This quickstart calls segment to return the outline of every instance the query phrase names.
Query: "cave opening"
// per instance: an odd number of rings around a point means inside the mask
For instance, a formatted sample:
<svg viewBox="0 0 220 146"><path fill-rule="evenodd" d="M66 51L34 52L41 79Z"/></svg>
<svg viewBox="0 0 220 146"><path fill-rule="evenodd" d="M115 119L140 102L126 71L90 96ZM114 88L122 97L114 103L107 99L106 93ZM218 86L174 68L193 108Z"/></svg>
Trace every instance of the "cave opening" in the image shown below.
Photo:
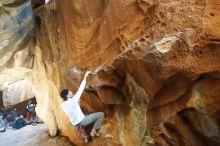
<svg viewBox="0 0 220 146"><path fill-rule="evenodd" d="M21 115L25 118L27 116L27 112L28 112L27 106L30 101L32 102L32 104L36 105L37 103L34 93L32 91L32 85L30 81L26 80L18 80L20 81L16 81L9 83L8 84L5 88L5 89L0 92L0 104L1 112L7 115L8 114L16 108L18 116Z"/></svg>

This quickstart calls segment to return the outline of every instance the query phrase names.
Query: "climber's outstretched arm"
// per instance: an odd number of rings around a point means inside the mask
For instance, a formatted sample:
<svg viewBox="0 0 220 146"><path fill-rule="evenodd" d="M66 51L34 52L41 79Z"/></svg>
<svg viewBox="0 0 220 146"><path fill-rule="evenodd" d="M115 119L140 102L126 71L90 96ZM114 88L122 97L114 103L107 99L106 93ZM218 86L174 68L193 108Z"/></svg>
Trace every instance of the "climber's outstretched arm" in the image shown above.
<svg viewBox="0 0 220 146"><path fill-rule="evenodd" d="M78 90L72 99L75 101L73 102L78 102L84 90L86 83L86 79L87 77L90 73L90 71L87 71L85 74L83 81L82 81Z"/></svg>

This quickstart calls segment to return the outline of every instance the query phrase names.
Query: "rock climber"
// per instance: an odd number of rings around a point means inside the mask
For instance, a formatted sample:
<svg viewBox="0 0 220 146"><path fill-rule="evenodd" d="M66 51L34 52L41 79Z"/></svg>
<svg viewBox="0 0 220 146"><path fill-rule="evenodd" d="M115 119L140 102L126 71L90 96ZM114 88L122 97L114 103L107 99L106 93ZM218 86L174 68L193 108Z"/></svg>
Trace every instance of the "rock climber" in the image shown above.
<svg viewBox="0 0 220 146"><path fill-rule="evenodd" d="M81 126L84 127L90 124L90 123L94 123L93 127L90 133L90 136L100 136L101 134L99 131L101 127L102 122L104 117L104 113L102 112L98 112L90 114L85 116L82 111L79 104L79 101L84 89L86 84L86 80L87 76L92 72L88 71L85 74L83 81L82 81L78 90L75 94L74 96L71 90L67 89L63 89L60 94L62 98L64 101L61 105L61 107L64 112L68 117L73 125L80 130L81 130ZM88 142L88 136L87 134L83 134L84 138L85 138L85 142Z"/></svg>

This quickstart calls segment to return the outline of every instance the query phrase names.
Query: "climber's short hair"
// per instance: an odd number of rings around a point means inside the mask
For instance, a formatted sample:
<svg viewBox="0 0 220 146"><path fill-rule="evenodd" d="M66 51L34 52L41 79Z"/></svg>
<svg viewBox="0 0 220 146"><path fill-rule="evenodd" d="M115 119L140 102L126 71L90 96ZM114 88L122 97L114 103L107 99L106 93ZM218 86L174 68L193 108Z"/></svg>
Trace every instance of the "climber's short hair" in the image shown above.
<svg viewBox="0 0 220 146"><path fill-rule="evenodd" d="M65 101L67 100L67 96L69 92L69 90L67 89L63 89L60 94L61 98Z"/></svg>

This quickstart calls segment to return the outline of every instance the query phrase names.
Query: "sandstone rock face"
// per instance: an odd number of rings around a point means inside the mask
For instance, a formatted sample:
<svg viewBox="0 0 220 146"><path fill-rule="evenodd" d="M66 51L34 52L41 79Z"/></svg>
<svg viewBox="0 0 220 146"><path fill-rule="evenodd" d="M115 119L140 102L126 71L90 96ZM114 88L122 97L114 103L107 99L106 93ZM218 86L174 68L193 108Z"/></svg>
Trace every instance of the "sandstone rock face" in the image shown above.
<svg viewBox="0 0 220 146"><path fill-rule="evenodd" d="M16 104L29 99L35 96L34 95L32 92L32 85L29 81L25 80L21 80L21 81L16 82L9 85L8 86L8 87L5 91L4 89L3 96L3 104L6 109L8 106Z"/></svg>
<svg viewBox="0 0 220 146"><path fill-rule="evenodd" d="M174 145L207 146L220 145L220 107L220 91L220 35L219 31L220 13L219 2L215 0L154 0L88 0L84 1L78 0L57 0L49 5L43 6L34 11L36 15L35 24L35 32L27 45L18 51L29 52L29 58L18 65L20 67L26 66L17 74L17 80L26 79L32 83L32 90L38 102L36 109L39 117L43 119L48 126L53 137L57 134L68 136L75 145L84 145L82 138L78 135L60 107L61 99L58 94L64 87L76 91L86 69L95 71L88 78L87 87L82 97L81 102L84 112L89 113L100 111L104 111L106 116L102 129L103 135L113 135L111 139L102 137L94 140L90 145L129 146L162 145L160 146ZM16 66L10 65L10 61L6 59L5 64L1 66L3 72L9 65L11 69L17 69ZM9 51L11 55L12 59L17 54ZM5 82L4 78L1 80L2 88ZM5 71L5 77L10 73Z"/></svg>
<svg viewBox="0 0 220 146"><path fill-rule="evenodd" d="M15 104L28 99L34 96L32 93L31 84L26 78L30 72L32 67L33 59L32 55L32 51L30 47L29 39L32 33L32 29L34 28L34 20L30 1L24 2L26 1L16 1L18 2L10 1L3 1L0 8L1 13L0 14L1 21L0 22L0 32L1 36L0 41L0 67L1 73L0 77L1 89L5 89L5 85L8 85L7 89L3 93L3 102L5 107Z"/></svg>

